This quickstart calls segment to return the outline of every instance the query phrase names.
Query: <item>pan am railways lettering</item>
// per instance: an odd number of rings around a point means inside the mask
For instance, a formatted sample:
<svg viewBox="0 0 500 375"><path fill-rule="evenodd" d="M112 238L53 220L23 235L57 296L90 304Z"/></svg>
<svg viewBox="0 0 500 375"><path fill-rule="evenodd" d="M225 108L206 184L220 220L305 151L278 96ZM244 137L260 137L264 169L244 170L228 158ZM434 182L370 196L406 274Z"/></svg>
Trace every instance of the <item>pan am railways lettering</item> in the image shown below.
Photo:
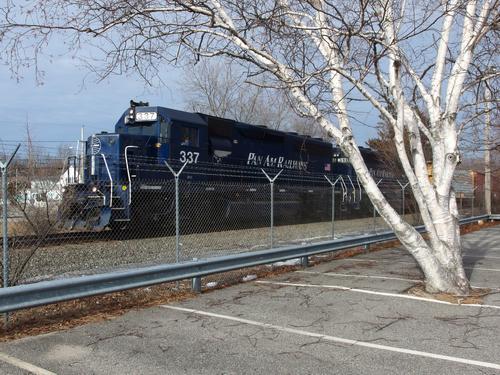
<svg viewBox="0 0 500 375"><path fill-rule="evenodd" d="M257 155L254 153L248 153L247 165L257 166L272 167L288 169L300 170L307 171L308 162L296 160L289 159L285 159L285 157L273 157L269 155L266 156L262 155Z"/></svg>

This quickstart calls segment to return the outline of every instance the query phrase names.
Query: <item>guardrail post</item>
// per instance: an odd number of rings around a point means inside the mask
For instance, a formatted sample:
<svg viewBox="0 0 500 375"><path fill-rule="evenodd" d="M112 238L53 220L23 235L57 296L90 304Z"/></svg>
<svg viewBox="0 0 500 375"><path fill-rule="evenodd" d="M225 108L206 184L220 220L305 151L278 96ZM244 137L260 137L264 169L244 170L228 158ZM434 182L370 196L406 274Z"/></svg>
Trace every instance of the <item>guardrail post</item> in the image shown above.
<svg viewBox="0 0 500 375"><path fill-rule="evenodd" d="M301 266L305 268L309 267L309 258L308 256L304 256L300 258L301 264Z"/></svg>
<svg viewBox="0 0 500 375"><path fill-rule="evenodd" d="M333 184L330 179L325 175L324 176L331 186L332 190L332 202L331 213L332 211L331 218L331 238L334 239L335 226L334 221L335 223L335 186L337 183L341 178L342 177L338 177Z"/></svg>
<svg viewBox="0 0 500 375"><path fill-rule="evenodd" d="M201 293L202 288L201 285L201 276L196 276L192 278L191 288L194 293ZM198 258L194 258L191 260L195 261L198 261Z"/></svg>
<svg viewBox="0 0 500 375"><path fill-rule="evenodd" d="M284 170L281 170L272 178L266 173L264 169L261 169L265 176L266 176L270 183L270 197L271 201L270 214L270 247L273 248L274 246L274 182L282 172Z"/></svg>
<svg viewBox="0 0 500 375"><path fill-rule="evenodd" d="M16 148L9 158L5 163L0 162L0 168L2 175L2 196L3 210L2 214L3 222L3 275L3 288L7 288L9 285L9 269L10 265L9 262L10 258L9 254L8 231L8 182L7 175L9 166L17 152L20 147L19 143ZM5 319L5 328L7 328L8 320L8 313L6 313L4 317Z"/></svg>
<svg viewBox="0 0 500 375"><path fill-rule="evenodd" d="M196 293L201 293L202 288L201 287L201 277L193 277L192 280L192 291Z"/></svg>
<svg viewBox="0 0 500 375"><path fill-rule="evenodd" d="M369 244L365 244L364 247L364 253L367 254L370 252L370 246Z"/></svg>
<svg viewBox="0 0 500 375"><path fill-rule="evenodd" d="M179 201L179 177L185 167L188 163L187 160L181 168L177 173L171 168L167 161L165 161L166 166L167 166L173 175L175 180L175 220L176 236L175 234L176 240L175 250L176 258L176 263L180 262L180 224Z"/></svg>

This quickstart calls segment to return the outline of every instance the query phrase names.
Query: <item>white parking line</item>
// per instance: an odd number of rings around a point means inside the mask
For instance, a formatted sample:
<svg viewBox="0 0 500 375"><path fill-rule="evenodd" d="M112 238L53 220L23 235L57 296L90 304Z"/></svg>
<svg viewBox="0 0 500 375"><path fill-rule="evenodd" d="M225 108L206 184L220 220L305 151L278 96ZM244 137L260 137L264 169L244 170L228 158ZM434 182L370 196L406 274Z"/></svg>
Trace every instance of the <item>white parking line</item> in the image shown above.
<svg viewBox="0 0 500 375"><path fill-rule="evenodd" d="M4 353L0 353L0 361L7 363L16 367L27 371L33 374L38 375L57 375L56 373L49 371L13 357Z"/></svg>
<svg viewBox="0 0 500 375"><path fill-rule="evenodd" d="M476 248L479 247L488 247L488 253L498 253L500 252L500 248L492 247L491 247L488 245L483 245L476 244L472 245ZM472 250L468 251L466 248L464 251L465 253L469 252L471 253L474 251Z"/></svg>
<svg viewBox="0 0 500 375"><path fill-rule="evenodd" d="M414 262L400 261L383 259L363 258L345 258L339 260L345 261L364 262L371 262L390 263L395 263L410 264L415 265L418 263Z"/></svg>
<svg viewBox="0 0 500 375"><path fill-rule="evenodd" d="M490 259L500 259L500 256L490 256L474 255L465 255L462 257L469 258L473 258Z"/></svg>
<svg viewBox="0 0 500 375"><path fill-rule="evenodd" d="M423 283L425 280L415 279L401 278L385 276L364 275L352 274L337 273L329 272L323 272L305 271L299 270L294 272L298 273L311 274L317 275L336 276L344 277L363 278L377 279L390 280L405 281L415 283ZM493 290L500 290L500 288L487 286L477 285L471 285L472 288L487 288Z"/></svg>
<svg viewBox="0 0 500 375"><path fill-rule="evenodd" d="M477 267L464 267L464 269L477 270L481 271L485 271L500 272L500 269L487 268Z"/></svg>
<svg viewBox="0 0 500 375"><path fill-rule="evenodd" d="M473 258L490 259L500 259L500 256L479 255L468 255L466 254L462 256L465 258ZM399 256L412 257L412 255L410 254L406 254L389 254L392 255Z"/></svg>
<svg viewBox="0 0 500 375"><path fill-rule="evenodd" d="M412 279L402 278L383 276L361 275L328 272L320 272L306 271L298 270L297 273L312 274L320 275L337 276L343 277L364 278L379 279L390 280L394 280L410 282L414 283L423 282L423 280Z"/></svg>
<svg viewBox="0 0 500 375"><path fill-rule="evenodd" d="M344 261L365 262L374 262L387 263L391 263L408 264L417 265L417 262L413 262L400 261L381 259L363 258L362 258L345 258L340 260ZM464 269L468 269L475 270L485 271L500 272L500 269L486 268L479 267L473 266L475 267L464 267Z"/></svg>
<svg viewBox="0 0 500 375"><path fill-rule="evenodd" d="M480 307L485 308L500 309L500 306L495 305L477 304L455 304L450 302L403 294L392 293L386 292L379 292L371 290L365 289L354 288L342 286L335 285L313 284L287 283L289 282L275 282L271 281L258 280L256 283L272 285L288 286L292 287L315 288L323 288L340 290L367 294L384 296L388 297L408 299L427 302L442 304L460 307Z"/></svg>
<svg viewBox="0 0 500 375"><path fill-rule="evenodd" d="M462 256L465 258L472 258L491 259L500 259L500 256L479 255L467 255L466 253ZM392 253L389 255L412 257L412 255L408 253Z"/></svg>
<svg viewBox="0 0 500 375"><path fill-rule="evenodd" d="M416 350L378 344L356 340L338 337L292 328L231 316L175 306L162 305L163 308L194 314L233 321L249 325L261 327L283 332L316 338L321 340L346 344L347 345L357 346L406 354L416 356L449 361L463 364L476 366L500 370L500 364L486 362L463 358L444 355Z"/></svg>

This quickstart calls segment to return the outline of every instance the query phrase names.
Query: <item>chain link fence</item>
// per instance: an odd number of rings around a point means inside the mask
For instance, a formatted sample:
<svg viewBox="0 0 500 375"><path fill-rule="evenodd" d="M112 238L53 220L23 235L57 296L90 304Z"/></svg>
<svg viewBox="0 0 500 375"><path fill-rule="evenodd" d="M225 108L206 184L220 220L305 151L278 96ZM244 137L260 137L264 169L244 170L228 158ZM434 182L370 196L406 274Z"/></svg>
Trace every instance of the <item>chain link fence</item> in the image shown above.
<svg viewBox="0 0 500 375"><path fill-rule="evenodd" d="M389 229L376 211L355 177L334 174L320 175L289 173L279 170L203 164L182 165L175 161L164 164L131 163L132 179L110 181L104 188L97 189L83 201L78 200L79 189L89 189L79 184L74 172L64 160L48 159L43 161L15 160L8 171L8 208L7 215L9 258L9 285L158 264L170 263L331 239L346 236L373 233ZM380 188L393 207L412 224L419 225L421 220L409 186L402 180L385 178L377 180ZM484 214L484 192L477 188L472 192L457 192L457 204L462 216ZM245 278L246 270L216 276L204 280L208 287L225 283L225 278ZM493 211L500 209L500 193L492 192ZM136 179L132 176L139 171L150 172L151 178ZM98 224L108 214L109 224L101 229Z"/></svg>

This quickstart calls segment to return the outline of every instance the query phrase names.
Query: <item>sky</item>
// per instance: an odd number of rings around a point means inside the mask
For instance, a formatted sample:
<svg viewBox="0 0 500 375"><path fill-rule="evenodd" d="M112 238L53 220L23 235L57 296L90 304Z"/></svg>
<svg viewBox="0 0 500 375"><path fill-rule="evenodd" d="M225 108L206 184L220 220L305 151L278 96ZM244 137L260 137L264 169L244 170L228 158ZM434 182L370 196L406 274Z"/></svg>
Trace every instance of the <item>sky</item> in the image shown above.
<svg viewBox="0 0 500 375"><path fill-rule="evenodd" d="M178 108L182 106L182 100L174 94L175 90L169 87L160 90L146 89L145 84L135 77L115 76L105 81L97 83L94 77L89 77L88 71L80 67L71 58L61 57L43 65L45 73L43 84L37 84L33 71L25 71L23 79L19 81L15 80L6 66L0 66L0 127L0 144L9 149L17 142L26 140L26 126L28 122L34 143L48 151L55 151L60 144L71 145L79 138L81 126L85 126L85 136L102 131L112 131L117 118L128 108L130 99L148 101L153 104L160 104Z"/></svg>
<svg viewBox="0 0 500 375"><path fill-rule="evenodd" d="M66 147L74 147L79 136L81 127L85 126L85 137L101 131L113 131L115 122L128 107L130 99L147 101L152 105L159 105L182 110L187 108L179 87L184 73L181 68L165 67L163 75L165 87L150 89L138 76L114 76L104 81L96 82L95 76L91 76L87 70L70 57L64 55L53 59L42 61L41 67L44 72L43 84L37 84L33 70L24 70L22 79L18 80L13 77L7 66L0 64L0 147L0 151L10 152L18 142L26 142L26 124L29 124L32 139L43 153L55 154L62 143ZM353 114L358 121L353 121L354 131L360 145L364 145L365 140L376 135L371 125L377 124L378 114L363 104L357 104L358 108L353 108Z"/></svg>

